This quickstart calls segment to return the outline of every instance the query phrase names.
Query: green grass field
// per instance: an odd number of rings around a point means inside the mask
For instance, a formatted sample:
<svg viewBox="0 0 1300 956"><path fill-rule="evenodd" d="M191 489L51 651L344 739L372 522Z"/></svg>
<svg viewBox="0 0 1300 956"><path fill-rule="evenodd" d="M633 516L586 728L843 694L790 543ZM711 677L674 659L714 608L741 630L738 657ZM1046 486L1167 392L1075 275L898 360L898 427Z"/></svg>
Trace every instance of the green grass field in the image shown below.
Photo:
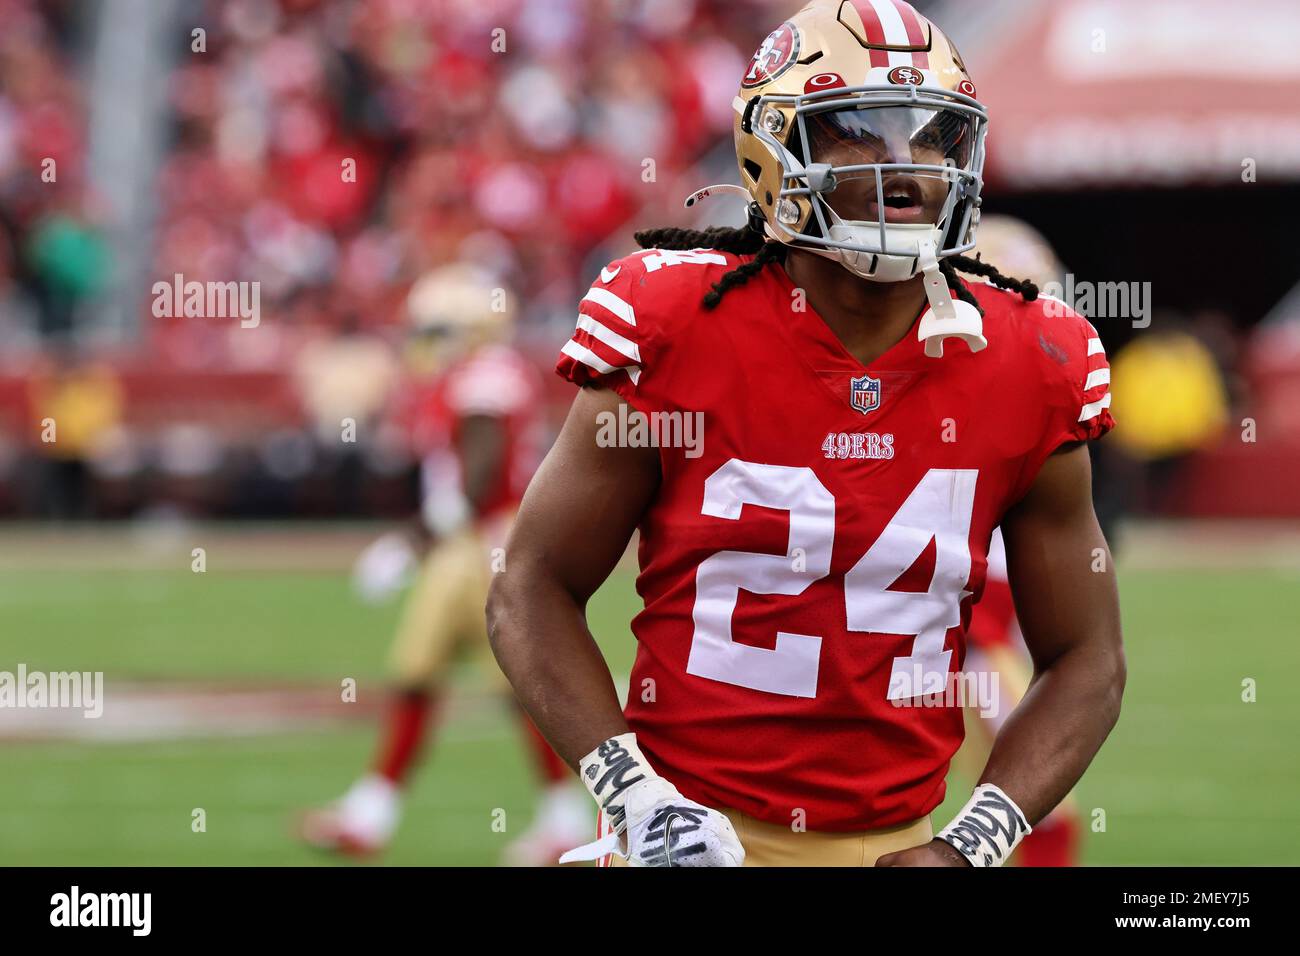
<svg viewBox="0 0 1300 956"><path fill-rule="evenodd" d="M1121 573L1130 680L1122 721L1077 791L1085 811L1104 810L1106 831L1088 834L1085 861L1095 864L1298 864L1300 851L1291 792L1300 774L1300 701L1288 682L1298 658L1296 623L1300 579L1291 571L1142 569ZM0 742L0 865L120 864L262 865L328 862L291 840L292 811L337 795L367 761L373 737L367 722L313 731L145 742ZM327 684L355 676L362 696L381 691L383 656L396 610L358 604L343 572L173 572L89 569L75 572L5 571L0 578L0 670L104 670L110 691L115 681L176 680ZM533 787L511 717L466 672L456 682L456 704L411 792L404 825L386 863L492 865L506 841L528 823ZM615 673L627 673L633 655L627 623L636 605L631 573L620 571L593 601L591 619ZM943 817L961 803L969 783L953 780ZM1258 702L1241 702L1244 678L1258 681ZM205 809L207 832L191 832L192 809ZM505 811L506 833L493 830L494 811Z"/></svg>

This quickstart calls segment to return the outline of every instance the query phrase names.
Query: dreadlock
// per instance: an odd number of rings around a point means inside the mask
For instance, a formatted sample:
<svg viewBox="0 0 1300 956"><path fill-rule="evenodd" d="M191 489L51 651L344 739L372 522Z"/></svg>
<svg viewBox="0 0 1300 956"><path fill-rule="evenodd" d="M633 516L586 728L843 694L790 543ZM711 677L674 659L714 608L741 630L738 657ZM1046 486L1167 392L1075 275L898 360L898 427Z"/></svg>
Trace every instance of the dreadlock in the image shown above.
<svg viewBox="0 0 1300 956"><path fill-rule="evenodd" d="M983 313L973 295L965 284L956 274L958 270L988 279L991 284L1001 289L1017 293L1027 302L1035 301L1040 293L1037 285L1031 281L1004 276L996 267L982 260L978 252L974 259L964 256L950 256L940 261L940 269L946 278L951 289L955 290L961 300L973 305Z"/></svg>
<svg viewBox="0 0 1300 956"><path fill-rule="evenodd" d="M782 243L765 239L761 233L751 228L716 227L701 231L669 227L635 232L635 239L642 248L658 248L676 250L707 248L739 255L754 255L753 259L724 274L703 297L703 308L713 310L728 290L746 283L770 262L783 261L786 248Z"/></svg>
<svg viewBox="0 0 1300 956"><path fill-rule="evenodd" d="M742 228L720 227L698 230L670 227L644 230L634 233L639 247L678 250L707 248L738 255L754 255L753 259L724 274L704 297L702 303L706 310L714 310L728 290L745 284L771 262L783 262L788 247L783 243L765 239L761 231L751 226ZM1039 291L1034 282L1004 276L992 265L983 261L978 254L974 259L963 256L950 256L940 261L940 270L959 299L973 306L983 314L983 309L964 281L957 275L958 271L983 277L998 288L1019 293L1026 302L1036 301Z"/></svg>

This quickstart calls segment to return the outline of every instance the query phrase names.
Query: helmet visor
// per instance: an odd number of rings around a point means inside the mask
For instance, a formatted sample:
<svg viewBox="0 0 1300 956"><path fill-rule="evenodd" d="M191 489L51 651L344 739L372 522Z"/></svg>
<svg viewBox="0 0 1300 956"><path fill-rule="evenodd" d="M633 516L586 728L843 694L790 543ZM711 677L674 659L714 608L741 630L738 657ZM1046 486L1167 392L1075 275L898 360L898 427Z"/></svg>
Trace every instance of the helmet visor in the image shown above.
<svg viewBox="0 0 1300 956"><path fill-rule="evenodd" d="M953 110L903 106L867 107L812 112L805 116L812 162L841 166L868 164L950 165L963 170L969 165L975 136L975 119L970 114Z"/></svg>
<svg viewBox="0 0 1300 956"><path fill-rule="evenodd" d="M804 115L809 163L830 165L834 171L834 186L824 191L824 198L841 218L879 222L880 216L876 178L878 166L885 192L885 222L939 223L956 172L968 170L976 138L976 119L969 114L950 109L899 106L832 109ZM928 166L929 170L889 169L901 165Z"/></svg>

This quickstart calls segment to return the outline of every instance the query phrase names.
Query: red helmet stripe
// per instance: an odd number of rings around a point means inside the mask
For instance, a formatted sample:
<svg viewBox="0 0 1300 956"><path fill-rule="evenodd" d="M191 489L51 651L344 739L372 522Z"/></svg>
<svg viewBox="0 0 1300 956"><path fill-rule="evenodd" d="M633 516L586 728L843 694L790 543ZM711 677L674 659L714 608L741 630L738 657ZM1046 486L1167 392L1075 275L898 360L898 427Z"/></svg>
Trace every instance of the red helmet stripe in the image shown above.
<svg viewBox="0 0 1300 956"><path fill-rule="evenodd" d="M865 30L868 44L875 46L882 46L886 45L884 29L880 18L873 4L873 0L850 0L861 18ZM872 48L870 52L871 67L887 67L889 63L888 51Z"/></svg>
<svg viewBox="0 0 1300 956"><path fill-rule="evenodd" d="M924 29L921 24L919 14L911 5L903 0L893 0L893 4L897 9L906 29L909 45L920 46L926 42ZM929 64L928 52L917 52L912 55L913 65L919 69L929 69Z"/></svg>

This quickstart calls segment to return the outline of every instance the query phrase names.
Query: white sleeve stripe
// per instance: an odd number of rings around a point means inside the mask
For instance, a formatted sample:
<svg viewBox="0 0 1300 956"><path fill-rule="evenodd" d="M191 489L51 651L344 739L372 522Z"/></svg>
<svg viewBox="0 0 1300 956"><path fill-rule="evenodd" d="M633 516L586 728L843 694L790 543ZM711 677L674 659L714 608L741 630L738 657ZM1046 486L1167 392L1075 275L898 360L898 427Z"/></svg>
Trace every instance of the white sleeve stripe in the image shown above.
<svg viewBox="0 0 1300 956"><path fill-rule="evenodd" d="M1087 355L1104 354L1104 348L1099 337L1092 337L1087 340Z"/></svg>
<svg viewBox="0 0 1300 956"><path fill-rule="evenodd" d="M562 348L561 352L601 374L610 374L620 370L626 371L634 384L638 382L640 369L635 365L624 367L611 365L593 352L570 338Z"/></svg>
<svg viewBox="0 0 1300 956"><path fill-rule="evenodd" d="M641 363L641 358L637 344L586 315L579 314L576 325L578 329L586 331L599 341L625 355L637 363Z"/></svg>
<svg viewBox="0 0 1300 956"><path fill-rule="evenodd" d="M1110 407L1111 403L1111 395L1108 391L1102 398L1095 402L1085 404L1082 408L1078 421L1082 423L1098 416L1102 410Z"/></svg>
<svg viewBox="0 0 1300 956"><path fill-rule="evenodd" d="M636 322L634 311L631 305L607 289L592 287L584 297L582 301L590 301L601 306L630 325L635 326Z"/></svg>
<svg viewBox="0 0 1300 956"><path fill-rule="evenodd" d="M1098 385L1110 383L1110 368L1100 368L1092 371L1088 374L1084 384L1084 392Z"/></svg>
<svg viewBox="0 0 1300 956"><path fill-rule="evenodd" d="M602 374L607 374L617 371L617 367L611 365L590 350L571 339L564 346L561 351L566 355Z"/></svg>

